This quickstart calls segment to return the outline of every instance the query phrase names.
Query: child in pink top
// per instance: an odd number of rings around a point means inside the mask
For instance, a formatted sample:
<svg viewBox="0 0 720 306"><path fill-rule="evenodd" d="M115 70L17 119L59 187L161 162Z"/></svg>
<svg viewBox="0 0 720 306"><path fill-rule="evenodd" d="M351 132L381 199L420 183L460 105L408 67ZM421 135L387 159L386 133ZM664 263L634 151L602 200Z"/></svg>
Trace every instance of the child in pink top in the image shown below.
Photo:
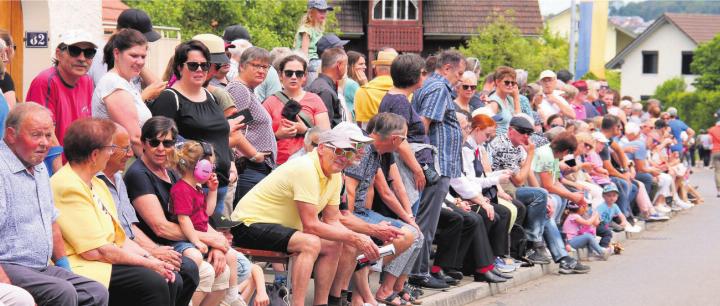
<svg viewBox="0 0 720 306"><path fill-rule="evenodd" d="M586 216L587 206L579 206L574 203L568 203L567 207L570 211L570 213L564 221L562 229L566 235L569 245L575 249L586 248L604 260L607 260L612 251L612 248L605 248L601 247L595 237L596 237L595 230L600 221L599 213L595 212L588 218Z"/></svg>

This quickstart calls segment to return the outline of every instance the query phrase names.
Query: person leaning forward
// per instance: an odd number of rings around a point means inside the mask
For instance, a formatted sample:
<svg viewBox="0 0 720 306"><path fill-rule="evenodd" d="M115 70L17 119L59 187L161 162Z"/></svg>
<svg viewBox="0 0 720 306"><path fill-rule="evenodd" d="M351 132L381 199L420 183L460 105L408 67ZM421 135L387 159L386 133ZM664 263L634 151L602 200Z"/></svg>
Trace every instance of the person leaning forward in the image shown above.
<svg viewBox="0 0 720 306"><path fill-rule="evenodd" d="M340 223L340 213L339 209L342 180L340 172L352 165L356 151L354 143L341 129L336 128L320 135L318 148L304 156L288 161L255 186L238 204L231 217L235 221L243 222L232 230L234 238L233 244L242 247L298 254L292 268L293 305L303 305L311 274L315 264L315 305L327 304L330 287L336 271L339 255L344 243L348 243L372 260L378 259L378 248L369 237L349 230ZM322 219L318 218L318 213L322 213Z"/></svg>
<svg viewBox="0 0 720 306"><path fill-rule="evenodd" d="M56 222L60 212L54 207L48 172L43 160L47 155L54 129L52 115L48 109L35 103L24 103L16 106L7 117L5 138L0 143L0 283L11 283L28 291L38 305L107 305L109 300L108 290L100 283L73 273L70 269L60 228ZM48 265L51 259L55 265Z"/></svg>

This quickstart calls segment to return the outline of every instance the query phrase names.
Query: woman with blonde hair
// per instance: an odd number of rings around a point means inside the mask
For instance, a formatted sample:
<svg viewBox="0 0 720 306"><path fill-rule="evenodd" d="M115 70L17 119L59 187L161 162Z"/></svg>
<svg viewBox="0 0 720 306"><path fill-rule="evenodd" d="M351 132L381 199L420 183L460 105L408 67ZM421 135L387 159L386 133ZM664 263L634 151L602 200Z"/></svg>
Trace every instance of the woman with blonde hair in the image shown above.
<svg viewBox="0 0 720 306"><path fill-rule="evenodd" d="M320 58L321 54L318 54L316 44L323 35L325 28L326 17L327 11L332 11L333 7L328 5L325 0L308 0L307 12L301 19L300 24L295 37L294 49L301 51L309 61L308 69L309 73L307 81L307 84L311 84L313 80L317 77L321 63Z"/></svg>

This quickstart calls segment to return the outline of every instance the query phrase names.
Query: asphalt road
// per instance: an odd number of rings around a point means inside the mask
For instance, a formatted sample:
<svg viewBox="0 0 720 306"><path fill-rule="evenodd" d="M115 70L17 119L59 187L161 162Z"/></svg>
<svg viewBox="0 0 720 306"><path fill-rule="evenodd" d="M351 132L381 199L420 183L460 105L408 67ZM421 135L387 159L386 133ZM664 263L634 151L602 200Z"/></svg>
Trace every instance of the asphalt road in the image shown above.
<svg viewBox="0 0 720 306"><path fill-rule="evenodd" d="M584 305L683 305L720 305L720 198L716 198L712 170L697 170L691 179L694 185L699 185L706 204L697 206L690 210L677 215L667 223L652 225L638 237L625 242L625 252L621 255L611 257L608 262L594 261L588 263L593 270L587 275L549 275L535 281L510 289L506 292L475 302L469 305Z"/></svg>

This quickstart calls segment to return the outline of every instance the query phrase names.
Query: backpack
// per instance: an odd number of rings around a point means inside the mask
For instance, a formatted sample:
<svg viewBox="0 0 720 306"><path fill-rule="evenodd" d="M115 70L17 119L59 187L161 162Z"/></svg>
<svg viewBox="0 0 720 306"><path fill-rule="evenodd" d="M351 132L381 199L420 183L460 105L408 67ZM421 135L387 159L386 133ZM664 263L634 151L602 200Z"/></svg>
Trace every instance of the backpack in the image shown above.
<svg viewBox="0 0 720 306"><path fill-rule="evenodd" d="M528 247L528 242L524 228L518 224L514 224L511 229L510 234L510 245L509 243L510 251L510 256L515 259L528 263L530 262L526 259L526 255Z"/></svg>

